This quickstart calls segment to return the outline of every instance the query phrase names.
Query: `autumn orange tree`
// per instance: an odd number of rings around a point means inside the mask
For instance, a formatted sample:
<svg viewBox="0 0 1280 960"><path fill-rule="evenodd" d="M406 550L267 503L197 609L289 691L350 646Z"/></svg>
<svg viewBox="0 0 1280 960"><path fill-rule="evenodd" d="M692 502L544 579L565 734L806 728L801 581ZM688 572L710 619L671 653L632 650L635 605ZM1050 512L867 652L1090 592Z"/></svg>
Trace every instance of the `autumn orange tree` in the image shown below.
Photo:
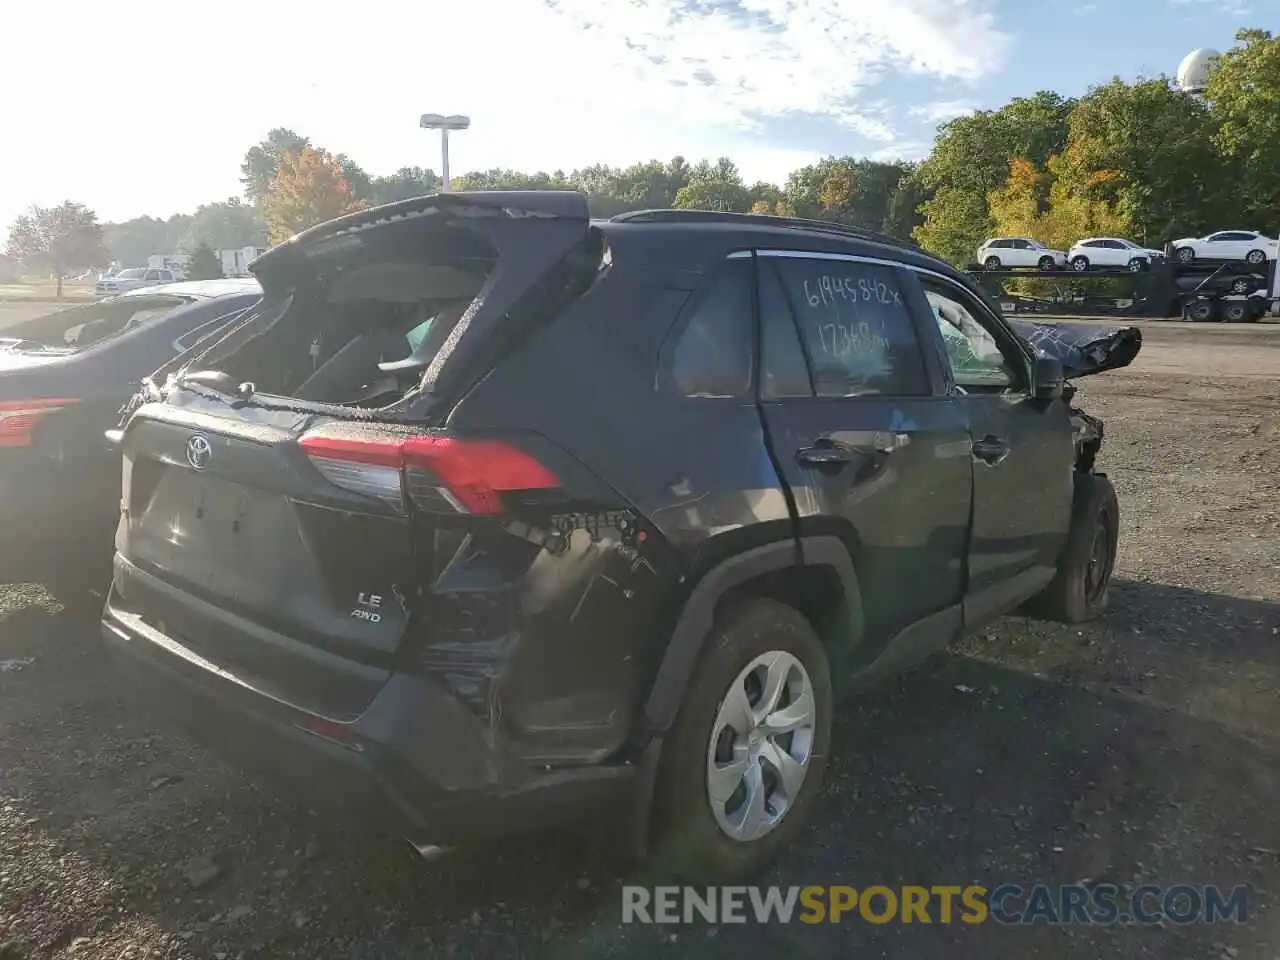
<svg viewBox="0 0 1280 960"><path fill-rule="evenodd" d="M296 153L287 153L282 156L279 168L266 194L263 207L270 243L276 244L309 227L365 207L365 202L357 198L349 181L344 177L339 160L323 149L305 147Z"/></svg>

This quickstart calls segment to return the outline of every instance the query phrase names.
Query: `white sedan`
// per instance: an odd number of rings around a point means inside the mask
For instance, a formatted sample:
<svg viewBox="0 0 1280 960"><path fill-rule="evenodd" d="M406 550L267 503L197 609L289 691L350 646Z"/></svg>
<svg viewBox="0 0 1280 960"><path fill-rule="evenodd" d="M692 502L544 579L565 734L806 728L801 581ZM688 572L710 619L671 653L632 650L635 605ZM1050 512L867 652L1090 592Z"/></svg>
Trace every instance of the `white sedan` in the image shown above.
<svg viewBox="0 0 1280 960"><path fill-rule="evenodd" d="M1004 267L1037 267L1042 270L1060 269L1066 266L1067 259L1066 252L1049 248L1031 238L1020 238L1005 237L988 239L977 251L977 262L989 269Z"/></svg>
<svg viewBox="0 0 1280 960"><path fill-rule="evenodd" d="M1186 238L1173 241L1173 254L1179 263L1189 263L1197 259L1220 260L1242 260L1252 265L1259 266L1270 260L1276 260L1280 242L1253 231L1222 231L1198 238Z"/></svg>
<svg viewBox="0 0 1280 960"><path fill-rule="evenodd" d="M1124 238L1112 237L1095 237L1080 240L1071 247L1066 256L1073 270L1082 272L1094 268L1126 268L1133 272L1141 271L1164 256L1162 251L1143 247Z"/></svg>

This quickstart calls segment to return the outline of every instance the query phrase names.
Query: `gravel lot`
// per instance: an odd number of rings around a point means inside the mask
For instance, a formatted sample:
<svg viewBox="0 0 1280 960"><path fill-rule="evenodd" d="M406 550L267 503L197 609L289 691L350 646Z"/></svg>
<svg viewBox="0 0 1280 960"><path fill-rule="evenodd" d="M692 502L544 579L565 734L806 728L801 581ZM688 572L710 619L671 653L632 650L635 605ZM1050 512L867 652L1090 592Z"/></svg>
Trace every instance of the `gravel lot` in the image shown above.
<svg viewBox="0 0 1280 960"><path fill-rule="evenodd" d="M824 804L807 834L761 882L784 884L970 884L1097 881L1252 885L1246 924L1178 928L912 925L622 927L618 922L620 869L574 840L546 835L468 849L427 865L399 847L368 846L356 832L290 805L152 722L104 672L91 627L76 624L38 585L0 586L0 958L319 958L684 956L731 957L905 956L910 958L1155 957L1272 960L1280 956L1280 817L1280 377L1280 329L1147 324L1147 348L1132 369L1083 382L1080 401L1108 421L1102 461L1118 488L1125 526L1110 615L1081 629L1009 618L847 707L838 721Z"/></svg>

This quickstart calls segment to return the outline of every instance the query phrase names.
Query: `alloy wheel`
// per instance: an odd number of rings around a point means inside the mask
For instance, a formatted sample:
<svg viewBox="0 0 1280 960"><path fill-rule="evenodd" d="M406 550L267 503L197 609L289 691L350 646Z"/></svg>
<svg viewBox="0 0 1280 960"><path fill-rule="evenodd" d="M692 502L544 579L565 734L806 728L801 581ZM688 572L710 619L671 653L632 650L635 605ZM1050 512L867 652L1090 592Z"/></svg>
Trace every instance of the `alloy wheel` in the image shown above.
<svg viewBox="0 0 1280 960"><path fill-rule="evenodd" d="M812 758L816 727L816 702L812 680L801 661L788 651L771 651L754 658L739 674L721 701L710 735L707 757L707 796L716 822L723 834L739 842L750 842L765 836L780 824L799 797Z"/></svg>

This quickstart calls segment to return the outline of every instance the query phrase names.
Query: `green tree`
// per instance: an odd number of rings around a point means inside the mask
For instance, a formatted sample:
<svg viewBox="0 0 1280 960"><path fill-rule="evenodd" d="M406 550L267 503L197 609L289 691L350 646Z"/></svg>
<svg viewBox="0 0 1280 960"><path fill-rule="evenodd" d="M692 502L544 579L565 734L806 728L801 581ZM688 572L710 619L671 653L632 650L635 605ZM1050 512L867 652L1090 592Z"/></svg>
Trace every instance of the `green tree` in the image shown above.
<svg viewBox="0 0 1280 960"><path fill-rule="evenodd" d="M1226 159L1238 169L1237 194L1241 207L1236 223L1276 233L1280 230L1280 39L1267 30L1247 29L1236 33L1237 44L1223 55L1218 67L1210 74L1207 95L1217 127L1216 142Z"/></svg>
<svg viewBox="0 0 1280 960"><path fill-rule="evenodd" d="M677 191L673 206L677 208L711 210L727 212L748 212L752 206L752 198L735 164L728 157L721 157L713 164L705 160L700 162L691 169L687 184Z"/></svg>
<svg viewBox="0 0 1280 960"><path fill-rule="evenodd" d="M253 204L260 204L265 200L286 155L296 155L311 145L310 139L286 128L275 128L270 131L262 141L247 151L241 165L241 180L246 198Z"/></svg>
<svg viewBox="0 0 1280 960"><path fill-rule="evenodd" d="M221 262L217 254L211 247L204 243L200 243L191 252L186 269L187 278L193 280L207 280L220 278L224 276Z"/></svg>
<svg viewBox="0 0 1280 960"><path fill-rule="evenodd" d="M178 244L177 249L192 252L198 247L206 246L214 250L238 249L249 246L265 246L267 242L267 227L261 209L242 202L238 197L233 197L224 202L201 205L190 219L190 223Z"/></svg>
<svg viewBox="0 0 1280 960"><path fill-rule="evenodd" d="M57 283L57 297L61 299L64 278L74 272L106 264L109 256L103 242L103 233L94 212L83 204L65 200L59 206L48 208L33 206L29 213L16 218L10 228L7 248L8 254L30 268L46 270L53 274Z"/></svg>
<svg viewBox="0 0 1280 960"><path fill-rule="evenodd" d="M1080 191L1088 191L1093 198L1117 203L1131 221L1134 238L1151 245L1161 245L1175 237L1206 232L1231 219L1239 200L1233 197L1238 179L1215 147L1215 125L1206 105L1161 77L1126 83L1117 78L1091 89L1079 102L1068 120L1069 142L1063 159Z"/></svg>
<svg viewBox="0 0 1280 960"><path fill-rule="evenodd" d="M1005 185L1011 158L1022 157L1041 170L1049 158L1065 150L1068 130L1067 123L1075 102L1050 91L1042 91L1029 98L1015 98L999 110L978 112L953 119L941 126L930 156L920 164L917 174L919 184L929 195L920 208L922 223L914 231L914 236L925 248L958 264L971 262L977 249L994 228L986 211L987 195Z"/></svg>
<svg viewBox="0 0 1280 960"><path fill-rule="evenodd" d="M432 170L414 166L401 168L391 175L376 177L372 180L372 202L379 205L440 192L442 184L440 177Z"/></svg>

